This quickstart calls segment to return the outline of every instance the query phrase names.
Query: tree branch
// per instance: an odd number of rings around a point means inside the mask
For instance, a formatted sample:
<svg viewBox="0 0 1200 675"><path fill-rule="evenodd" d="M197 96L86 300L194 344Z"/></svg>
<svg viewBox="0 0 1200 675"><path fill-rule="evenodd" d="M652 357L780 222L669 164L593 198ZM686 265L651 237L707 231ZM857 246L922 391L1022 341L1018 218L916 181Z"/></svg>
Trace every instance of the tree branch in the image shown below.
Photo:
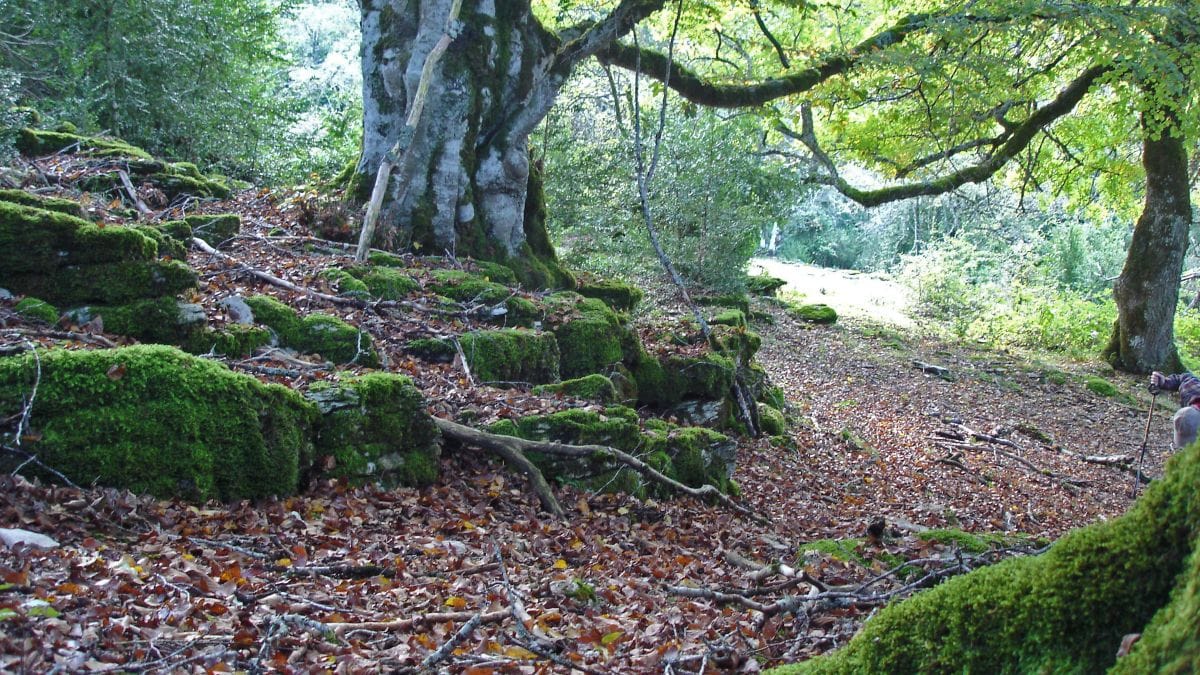
<svg viewBox="0 0 1200 675"><path fill-rule="evenodd" d="M901 19L891 27L861 42L845 54L836 55L817 65L788 76L750 84L717 84L678 64L669 64L667 56L655 51L614 42L598 52L597 56L601 62L632 70L640 66L645 73L661 80L667 72L671 72L668 86L688 100L706 106L724 108L757 106L785 96L807 91L834 76L848 71L865 57L899 43L912 33L925 27L931 18L929 14L914 14Z"/></svg>
<svg viewBox="0 0 1200 675"><path fill-rule="evenodd" d="M814 134L803 131L798 134L780 125L776 126L782 133L805 144L821 164L831 175L826 181L846 197L866 207L919 196L933 196L952 191L965 184L981 182L989 178L1026 148L1038 133L1072 111L1098 80L1110 71L1112 67L1098 65L1087 69L1059 93L1052 101L1037 109L1023 122L1015 126L1005 142L988 158L978 163L930 180L902 184L874 190L862 190L851 185L837 174L832 162L818 144Z"/></svg>

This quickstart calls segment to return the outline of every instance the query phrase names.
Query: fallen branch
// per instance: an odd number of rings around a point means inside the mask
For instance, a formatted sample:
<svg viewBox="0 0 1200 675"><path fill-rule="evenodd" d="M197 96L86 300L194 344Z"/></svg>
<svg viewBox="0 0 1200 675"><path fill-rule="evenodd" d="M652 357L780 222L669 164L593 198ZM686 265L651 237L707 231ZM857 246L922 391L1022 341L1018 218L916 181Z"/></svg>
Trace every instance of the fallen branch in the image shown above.
<svg viewBox="0 0 1200 675"><path fill-rule="evenodd" d="M16 333L24 336L41 337L82 342L108 348L117 348L117 344L111 340L101 335L71 331L46 330L30 328L15 328L4 329L9 333Z"/></svg>
<svg viewBox="0 0 1200 675"><path fill-rule="evenodd" d="M151 215L153 212L138 195L131 181L128 173L123 169L118 169L117 173L124 188L139 212L144 215Z"/></svg>
<svg viewBox="0 0 1200 675"><path fill-rule="evenodd" d="M470 611L433 613L390 621L362 622L338 622L324 623L323 625L339 638L344 638L346 634L353 631L386 632L400 632L409 631L419 627L442 623L463 622L468 621L478 615L481 623L496 623L501 622L510 616L509 610L504 609L481 614Z"/></svg>
<svg viewBox="0 0 1200 675"><path fill-rule="evenodd" d="M433 419L444 435L460 443L486 449L504 457L515 456L528 463L523 453L529 451L568 457L592 457L598 454L620 462L647 477L676 491L698 498L712 498L734 512L759 524L769 524L770 520L735 502L711 484L696 488L685 485L663 474L636 457L612 447L596 445L571 445L553 442L530 441L524 439L485 432L440 418ZM527 473L531 481L539 479L549 494L549 487L539 471L529 463L535 474Z"/></svg>

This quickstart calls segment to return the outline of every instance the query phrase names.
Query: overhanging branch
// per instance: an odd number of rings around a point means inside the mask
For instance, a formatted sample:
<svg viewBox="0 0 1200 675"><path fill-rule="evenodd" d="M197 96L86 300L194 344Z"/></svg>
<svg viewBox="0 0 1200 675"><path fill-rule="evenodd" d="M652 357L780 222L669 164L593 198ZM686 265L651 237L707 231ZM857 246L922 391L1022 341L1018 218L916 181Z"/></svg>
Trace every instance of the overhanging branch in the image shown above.
<svg viewBox="0 0 1200 675"><path fill-rule="evenodd" d="M601 62L630 70L641 68L642 73L661 79L664 73L671 72L669 86L687 100L703 105L722 108L744 107L761 105L776 99L809 90L836 75L846 72L866 56L901 42L910 34L926 26L932 16L925 14L914 14L901 19L891 27L861 42L847 53L831 57L824 62L787 76L749 84L717 84L678 64L668 64L668 57L656 51L615 42L599 50L596 55Z"/></svg>
<svg viewBox="0 0 1200 675"><path fill-rule="evenodd" d="M861 190L849 184L837 174L834 164L820 147L811 127L811 111L804 121L805 128L799 134L779 124L780 131L805 145L819 162L830 174L827 182L845 196L864 206L869 207L913 197L940 195L969 183L977 183L989 178L1026 148L1037 135L1055 121L1071 112L1099 79L1111 70L1111 66L1094 66L1086 70L1059 93L1052 101L1037 109L1024 121L1014 127L1000 147L986 159L978 163L930 180L907 183L874 190Z"/></svg>

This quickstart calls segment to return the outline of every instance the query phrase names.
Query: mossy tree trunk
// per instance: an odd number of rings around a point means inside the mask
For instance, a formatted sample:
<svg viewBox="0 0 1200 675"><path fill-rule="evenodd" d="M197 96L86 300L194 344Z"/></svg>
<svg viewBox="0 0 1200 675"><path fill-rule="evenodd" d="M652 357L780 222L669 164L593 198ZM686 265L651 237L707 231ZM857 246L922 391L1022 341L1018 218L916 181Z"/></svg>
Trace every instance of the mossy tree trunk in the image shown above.
<svg viewBox="0 0 1200 675"><path fill-rule="evenodd" d="M532 180L527 138L548 112L558 92L575 65L630 30L632 26L661 7L662 0L623 0L608 16L567 36L547 32L532 13L529 0L465 0L451 31L453 40L427 77L423 106L410 128L406 122L416 100L427 58L446 31L454 0L363 0L361 21L364 86L364 143L357 174L368 185L388 152L401 161L384 201L380 219L382 236L391 247L482 258L532 264L534 280L554 284L562 282L544 233L544 218L536 195L530 200L529 189L540 190L540 182Z"/></svg>
<svg viewBox="0 0 1200 675"><path fill-rule="evenodd" d="M1135 226L1123 271L1114 284L1114 294L1119 315L1104 356L1115 368L1134 373L1146 373L1156 370L1177 372L1183 368L1174 343L1173 325L1178 300L1179 286L1192 216L1188 179L1189 175L1185 139L1170 111L1164 111L1172 123L1165 131L1152 128L1144 114L1142 123L1144 136L1142 160L1146 175L1146 193L1143 211Z"/></svg>

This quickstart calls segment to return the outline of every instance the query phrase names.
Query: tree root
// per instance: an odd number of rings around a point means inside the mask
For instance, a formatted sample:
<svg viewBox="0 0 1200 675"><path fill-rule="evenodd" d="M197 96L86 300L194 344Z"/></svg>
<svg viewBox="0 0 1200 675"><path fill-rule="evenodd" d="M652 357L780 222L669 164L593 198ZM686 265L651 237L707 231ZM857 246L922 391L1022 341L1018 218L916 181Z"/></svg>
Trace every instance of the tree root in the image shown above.
<svg viewBox="0 0 1200 675"><path fill-rule="evenodd" d="M769 519L735 502L712 485L695 488L683 484L663 474L639 459L618 449L597 445L570 445L553 442L540 442L485 432L440 418L434 418L435 423L446 437L462 444L481 448L496 453L525 473L546 510L561 518L566 516L540 471L525 457L524 452L531 450L547 454L569 457L591 457L599 454L622 463L646 477L675 491L699 498L713 498L731 511L756 523L765 525L770 523Z"/></svg>

